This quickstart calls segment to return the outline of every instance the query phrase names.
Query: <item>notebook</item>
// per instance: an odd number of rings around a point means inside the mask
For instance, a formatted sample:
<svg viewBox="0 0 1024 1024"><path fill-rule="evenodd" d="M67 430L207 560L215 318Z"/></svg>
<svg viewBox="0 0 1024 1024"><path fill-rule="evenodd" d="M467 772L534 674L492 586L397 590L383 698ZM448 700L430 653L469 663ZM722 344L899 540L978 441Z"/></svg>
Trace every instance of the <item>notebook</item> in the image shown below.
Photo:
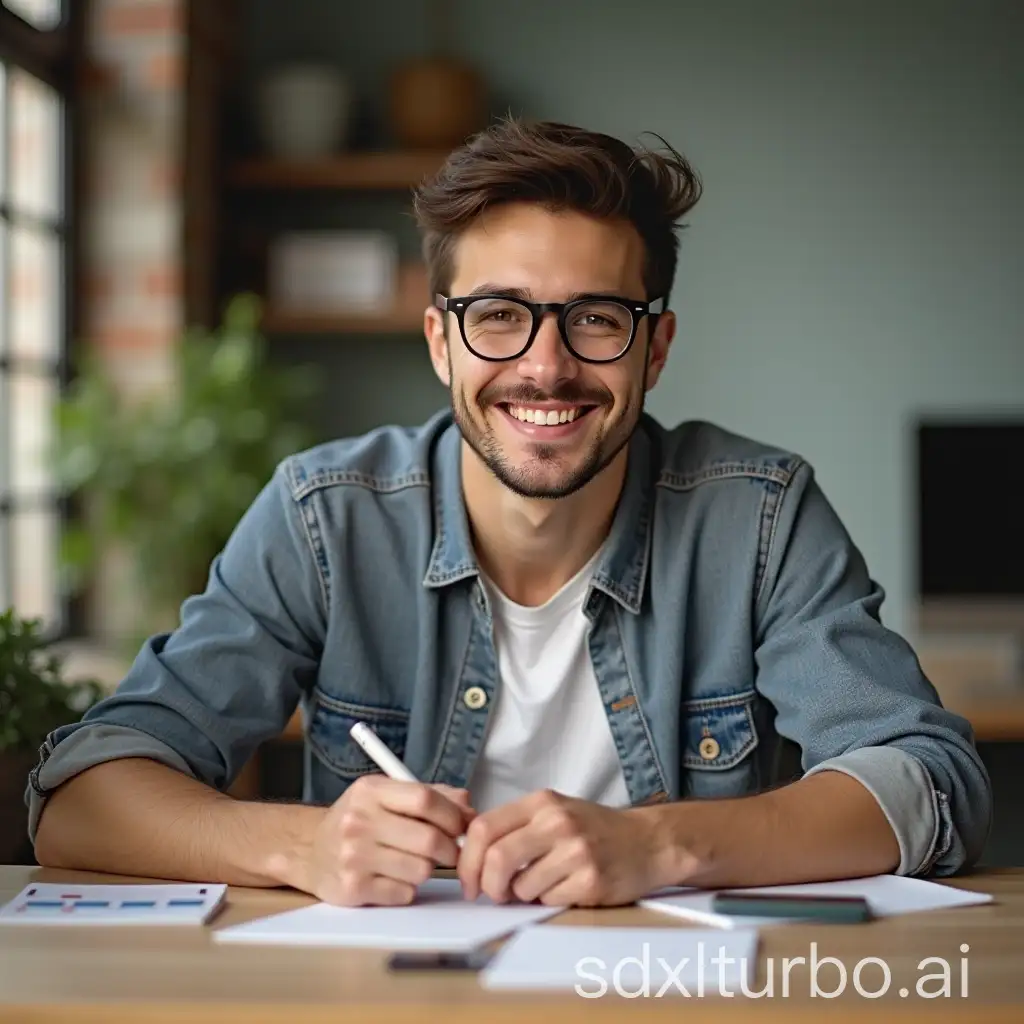
<svg viewBox="0 0 1024 1024"><path fill-rule="evenodd" d="M767 893L833 896L859 896L868 899L874 917L879 917L984 904L992 901L992 895L964 890L920 879L893 875L882 875L858 879L761 887L744 887L744 893ZM795 920L790 918L735 916L718 913L712 909L714 892L683 888L638 901L640 906L703 924L724 928L760 927Z"/></svg>
<svg viewBox="0 0 1024 1024"><path fill-rule="evenodd" d="M630 998L678 995L694 997L748 991L756 976L757 932L753 929L739 929L725 933L692 929L619 927L585 927L551 925L526 928L506 942L480 974L480 984L487 989L566 989L591 999L616 994Z"/></svg>
<svg viewBox="0 0 1024 1024"><path fill-rule="evenodd" d="M459 879L430 879L419 887L415 902L409 906L344 908L321 903L213 931L214 940L221 943L236 943L331 947L357 947L402 950L426 949L449 952L466 951L557 914L563 908L526 904L495 904L485 897L472 901L464 900Z"/></svg>
<svg viewBox="0 0 1024 1024"><path fill-rule="evenodd" d="M211 918L224 899L227 888L224 884L77 885L72 883L34 883L27 886L12 900L0 909L0 925L133 925L203 925Z"/></svg>

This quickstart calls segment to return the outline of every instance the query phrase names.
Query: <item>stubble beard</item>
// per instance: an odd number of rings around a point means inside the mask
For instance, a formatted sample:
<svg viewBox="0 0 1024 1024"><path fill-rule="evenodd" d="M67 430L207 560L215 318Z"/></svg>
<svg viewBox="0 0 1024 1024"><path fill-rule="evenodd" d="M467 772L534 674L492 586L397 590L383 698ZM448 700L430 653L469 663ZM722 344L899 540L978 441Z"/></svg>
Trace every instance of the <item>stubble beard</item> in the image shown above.
<svg viewBox="0 0 1024 1024"><path fill-rule="evenodd" d="M631 396L618 423L609 435L598 434L589 445L581 462L561 479L553 482L541 482L530 470L531 465L544 467L559 463L560 446L538 442L533 443L531 457L524 467L515 467L510 463L492 427L479 427L473 417L463 389L453 384L451 394L453 416L463 438L496 478L506 487L520 497L532 499L556 499L566 497L581 489L609 465L627 444L638 425L643 409L643 390ZM485 407L478 406L482 414Z"/></svg>

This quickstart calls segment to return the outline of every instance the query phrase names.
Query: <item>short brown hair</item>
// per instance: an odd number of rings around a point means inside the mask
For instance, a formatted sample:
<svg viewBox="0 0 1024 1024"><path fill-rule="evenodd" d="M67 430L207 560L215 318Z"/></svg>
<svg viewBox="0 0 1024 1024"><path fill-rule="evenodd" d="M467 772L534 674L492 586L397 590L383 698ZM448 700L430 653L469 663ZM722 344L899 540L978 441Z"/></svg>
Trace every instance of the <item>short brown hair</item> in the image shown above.
<svg viewBox="0 0 1024 1024"><path fill-rule="evenodd" d="M426 262L431 296L448 291L453 273L453 253L459 234L487 209L507 202L534 202L556 210L570 210L601 218L623 218L634 226L645 244L644 284L650 299L668 295L676 271L679 221L699 200L702 189L700 178L685 158L659 137L666 150L662 153L643 148L635 150L614 137L555 122L530 123L510 118L494 123L452 153L434 178L424 183L414 194L414 211L423 235L423 255Z"/></svg>

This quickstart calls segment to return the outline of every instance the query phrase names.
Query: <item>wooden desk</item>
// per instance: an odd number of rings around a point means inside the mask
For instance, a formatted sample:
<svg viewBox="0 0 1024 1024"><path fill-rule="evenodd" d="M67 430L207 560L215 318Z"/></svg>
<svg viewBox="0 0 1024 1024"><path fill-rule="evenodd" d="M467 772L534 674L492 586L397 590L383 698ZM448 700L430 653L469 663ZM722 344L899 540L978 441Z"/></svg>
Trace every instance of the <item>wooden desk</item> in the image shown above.
<svg viewBox="0 0 1024 1024"><path fill-rule="evenodd" d="M847 1024L872 1018L900 1022L984 1022L1018 1024L1024 1017L1024 869L982 873L956 881L959 886L994 893L997 904L910 916L858 926L789 925L763 930L755 991L763 987L767 969L775 970L776 988L773 999L723 998L714 989L700 1001L679 994L661 998L583 998L574 993L510 995L483 991L471 975L388 975L383 952L231 946L213 944L208 929L81 928L0 928L0 1021L33 1024L58 1021L97 1024L147 1024L182 1021L224 1024L312 1024L363 1021L410 1024L432 1019L440 1024L509 1024L519 1021L600 1024L606 1021L679 1021L689 1009L715 1024L732 1024L738 1020L812 1022L824 1016L833 1024ZM815 940L819 957L837 956L851 975L861 957L882 957L893 974L889 993L878 1000L860 997L850 983L837 999L811 998L807 966L792 969L788 999L781 994L781 958L808 956ZM311 899L287 890L231 889L227 908L211 923L210 929L304 905ZM28 867L0 867L0 899L6 901L30 881L97 882L129 879ZM635 908L567 912L550 923L680 926L674 919ZM918 966L928 956L944 956L953 967L953 998L925 999L915 994L917 978L935 971L934 965ZM968 997L960 996L960 943L968 943ZM818 981L825 990L836 986L838 969L823 967ZM867 967L862 987L875 989L882 979L879 967ZM902 985L912 990L906 999L897 995Z"/></svg>

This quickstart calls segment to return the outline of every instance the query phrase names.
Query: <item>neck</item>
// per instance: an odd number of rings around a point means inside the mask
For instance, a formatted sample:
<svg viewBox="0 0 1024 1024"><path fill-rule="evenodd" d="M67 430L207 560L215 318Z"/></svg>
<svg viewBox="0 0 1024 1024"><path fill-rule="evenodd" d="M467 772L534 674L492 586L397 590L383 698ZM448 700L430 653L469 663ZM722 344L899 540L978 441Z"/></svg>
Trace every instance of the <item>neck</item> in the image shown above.
<svg viewBox="0 0 1024 1024"><path fill-rule="evenodd" d="M462 447L462 474L464 498L478 564L499 589L512 600L525 606L541 606L585 565L607 537L623 485L628 455L628 445L597 476L574 494L558 499L527 499L516 494L503 485L464 441Z"/></svg>

